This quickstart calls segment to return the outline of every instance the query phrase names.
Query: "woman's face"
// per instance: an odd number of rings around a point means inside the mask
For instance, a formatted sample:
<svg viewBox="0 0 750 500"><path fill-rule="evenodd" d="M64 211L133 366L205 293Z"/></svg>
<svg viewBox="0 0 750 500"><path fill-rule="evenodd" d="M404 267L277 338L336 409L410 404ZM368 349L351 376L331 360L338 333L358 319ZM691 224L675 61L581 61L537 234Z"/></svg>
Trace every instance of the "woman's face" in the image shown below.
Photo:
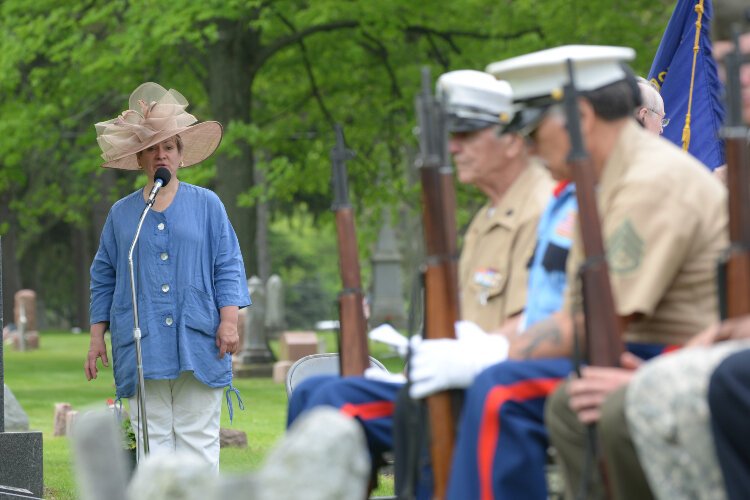
<svg viewBox="0 0 750 500"><path fill-rule="evenodd" d="M171 137L142 151L138 156L139 162L143 169L150 179L153 179L155 173L158 168L163 167L167 168L174 178L182 160L182 153L179 148L175 137Z"/></svg>

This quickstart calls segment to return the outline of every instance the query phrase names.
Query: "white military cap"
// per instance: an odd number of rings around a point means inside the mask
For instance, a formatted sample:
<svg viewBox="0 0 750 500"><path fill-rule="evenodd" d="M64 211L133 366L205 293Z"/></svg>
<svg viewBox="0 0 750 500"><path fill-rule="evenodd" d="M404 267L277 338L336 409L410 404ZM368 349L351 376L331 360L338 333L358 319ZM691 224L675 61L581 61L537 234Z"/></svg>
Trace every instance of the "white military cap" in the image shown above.
<svg viewBox="0 0 750 500"><path fill-rule="evenodd" d="M526 102L533 107L532 101L540 99L539 106L550 102L550 97L559 101L563 86L569 82L567 61L571 60L573 64L576 89L580 91L595 90L626 78L628 75L621 62L634 59L635 51L628 47L584 45L567 45L528 54L493 63L487 66L486 71L498 79L510 82L515 102Z"/></svg>
<svg viewBox="0 0 750 500"><path fill-rule="evenodd" d="M511 87L507 82L498 80L488 73L472 70L458 70L442 74L438 79L436 85L436 95L443 105L447 115L447 124L449 132L465 132L485 128L496 124L505 125L509 123L513 117L513 99Z"/></svg>

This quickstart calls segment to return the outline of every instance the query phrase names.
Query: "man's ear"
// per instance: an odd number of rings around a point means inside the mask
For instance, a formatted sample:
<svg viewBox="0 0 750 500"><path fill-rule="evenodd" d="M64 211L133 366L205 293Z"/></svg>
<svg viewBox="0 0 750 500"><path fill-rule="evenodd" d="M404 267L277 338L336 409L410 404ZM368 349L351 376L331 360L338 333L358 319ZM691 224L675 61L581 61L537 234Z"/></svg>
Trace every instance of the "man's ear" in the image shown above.
<svg viewBox="0 0 750 500"><path fill-rule="evenodd" d="M513 133L505 135L506 139L506 158L513 158L519 156L525 148L526 146L524 138L520 134Z"/></svg>
<svg viewBox="0 0 750 500"><path fill-rule="evenodd" d="M594 130L596 118L593 108L588 100L583 98L578 98L578 104L580 116L580 124L582 133L585 136L590 136Z"/></svg>

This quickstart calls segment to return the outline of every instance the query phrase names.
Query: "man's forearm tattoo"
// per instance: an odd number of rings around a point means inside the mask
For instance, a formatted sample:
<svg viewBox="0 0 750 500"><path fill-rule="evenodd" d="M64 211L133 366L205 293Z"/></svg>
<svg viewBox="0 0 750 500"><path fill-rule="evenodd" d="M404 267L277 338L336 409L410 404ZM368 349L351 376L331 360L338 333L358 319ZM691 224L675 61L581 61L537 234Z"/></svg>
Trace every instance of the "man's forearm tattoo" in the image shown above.
<svg viewBox="0 0 750 500"><path fill-rule="evenodd" d="M557 346L562 346L562 333L556 321L552 320L537 323L536 327L526 332L530 343L521 349L521 355L523 359L529 359L538 357L538 350L545 344Z"/></svg>

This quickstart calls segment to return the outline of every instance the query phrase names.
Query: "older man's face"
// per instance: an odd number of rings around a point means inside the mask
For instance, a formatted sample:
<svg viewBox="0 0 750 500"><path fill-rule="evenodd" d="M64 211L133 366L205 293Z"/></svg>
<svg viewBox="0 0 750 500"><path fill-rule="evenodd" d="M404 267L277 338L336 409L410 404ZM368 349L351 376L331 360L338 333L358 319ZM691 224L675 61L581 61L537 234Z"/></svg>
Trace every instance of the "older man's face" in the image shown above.
<svg viewBox="0 0 750 500"><path fill-rule="evenodd" d="M740 70L740 84L741 88L743 116L744 122L750 124L750 64L744 64ZM731 42L727 41L717 41L714 45L714 57L719 63L719 75L722 80L726 82L726 70L723 64L723 60L733 47ZM746 33L740 36L740 49L743 54L750 54L750 33Z"/></svg>
<svg viewBox="0 0 750 500"><path fill-rule="evenodd" d="M639 121L643 124L644 128L649 131L659 135L663 132L663 124L665 119L665 115L663 110L654 109L644 106L639 109L638 114Z"/></svg>
<svg viewBox="0 0 750 500"><path fill-rule="evenodd" d="M458 179L461 183L470 184L481 186L497 174L498 170L502 169L504 160L507 138L497 134L496 127L491 126L479 130L451 134L449 141L449 151L453 158L457 173Z"/></svg>

